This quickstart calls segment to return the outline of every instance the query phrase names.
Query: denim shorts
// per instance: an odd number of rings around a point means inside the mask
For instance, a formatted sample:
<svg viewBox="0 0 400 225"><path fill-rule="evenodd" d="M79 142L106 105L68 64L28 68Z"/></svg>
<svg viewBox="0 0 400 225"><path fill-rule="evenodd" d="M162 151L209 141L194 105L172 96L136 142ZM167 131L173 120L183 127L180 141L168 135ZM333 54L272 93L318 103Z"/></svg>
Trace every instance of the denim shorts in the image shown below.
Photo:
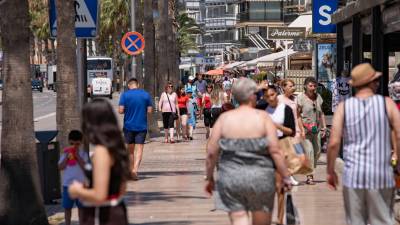
<svg viewBox="0 0 400 225"><path fill-rule="evenodd" d="M124 128L124 135L126 144L144 144L146 139L147 131L133 131L125 130Z"/></svg>
<svg viewBox="0 0 400 225"><path fill-rule="evenodd" d="M78 208L82 208L83 206L79 200L75 199L75 200L70 198L68 191L68 186L63 186L62 203L62 207L65 209L72 209L74 206L75 204Z"/></svg>

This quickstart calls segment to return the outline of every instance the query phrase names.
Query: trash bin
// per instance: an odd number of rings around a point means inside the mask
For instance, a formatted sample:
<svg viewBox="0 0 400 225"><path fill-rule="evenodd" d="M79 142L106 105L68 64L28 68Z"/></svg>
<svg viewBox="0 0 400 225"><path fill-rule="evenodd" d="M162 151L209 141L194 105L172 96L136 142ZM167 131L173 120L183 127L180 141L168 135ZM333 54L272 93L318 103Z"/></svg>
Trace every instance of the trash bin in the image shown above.
<svg viewBox="0 0 400 225"><path fill-rule="evenodd" d="M61 198L60 175L58 167L58 162L60 155L60 150L59 143L55 141L51 141L58 135L58 131L39 131L35 133L36 138L39 142L36 144L37 150L37 156L41 189L42 196L45 204L49 204L54 203L54 200Z"/></svg>

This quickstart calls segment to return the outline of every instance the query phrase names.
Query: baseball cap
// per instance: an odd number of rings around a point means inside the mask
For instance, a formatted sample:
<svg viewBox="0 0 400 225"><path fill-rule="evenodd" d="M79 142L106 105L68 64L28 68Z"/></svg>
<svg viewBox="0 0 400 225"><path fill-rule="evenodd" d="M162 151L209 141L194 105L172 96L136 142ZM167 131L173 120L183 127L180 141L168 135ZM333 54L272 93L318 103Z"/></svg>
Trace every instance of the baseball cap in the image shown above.
<svg viewBox="0 0 400 225"><path fill-rule="evenodd" d="M189 76L188 80L189 79L190 80L194 80L195 79L194 76Z"/></svg>

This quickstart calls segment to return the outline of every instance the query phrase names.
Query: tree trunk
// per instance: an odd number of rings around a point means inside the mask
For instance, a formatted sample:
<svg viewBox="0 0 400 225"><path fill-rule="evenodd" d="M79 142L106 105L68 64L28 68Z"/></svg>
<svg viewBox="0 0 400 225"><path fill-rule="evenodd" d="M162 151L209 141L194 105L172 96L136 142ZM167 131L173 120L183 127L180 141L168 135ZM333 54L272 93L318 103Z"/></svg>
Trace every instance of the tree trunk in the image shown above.
<svg viewBox="0 0 400 225"><path fill-rule="evenodd" d="M159 28L157 29L158 33L159 42L157 48L158 46L158 59L157 80L159 84L158 88L159 93L162 93L166 84L170 80L169 73L169 69L168 62L169 64L168 55L168 29L169 25L168 8L168 0L158 0L159 20Z"/></svg>
<svg viewBox="0 0 400 225"><path fill-rule="evenodd" d="M75 14L74 1L56 0L57 18L57 93L57 110L56 112L57 128L59 132L57 139L60 143L61 148L68 146L68 134L71 130L80 128L80 118L78 108L79 101L77 91L77 73L76 50L75 25Z"/></svg>
<svg viewBox="0 0 400 225"><path fill-rule="evenodd" d="M136 18L135 19L135 25L136 31L142 34L143 34L143 21L144 17L143 12L143 2L140 0L136 0L135 3L135 10L136 8L135 14ZM138 80L140 85L143 85L143 56L144 55L140 54L136 56L136 76ZM146 0L148 1L150 0Z"/></svg>
<svg viewBox="0 0 400 225"><path fill-rule="evenodd" d="M155 85L155 35L153 15L153 0L144 1L144 37L146 41L146 46L144 50L144 57L145 65L144 63L145 71L145 77L143 85L145 90L148 91L153 98L159 93L156 92Z"/></svg>
<svg viewBox="0 0 400 225"><path fill-rule="evenodd" d="M179 74L177 70L176 51L177 51L176 34L177 30L175 25L176 23L175 15L176 13L176 4L175 0L168 0L168 15L169 13L168 28L168 57L169 63L168 61L169 70L168 68L169 74L169 79L174 85L178 85L179 78L178 77Z"/></svg>
<svg viewBox="0 0 400 225"><path fill-rule="evenodd" d="M34 135L33 112L33 102L31 86L30 67L30 38L29 21L28 0L10 0L0 2L0 29L2 32L2 42L4 54L3 63L4 67L3 78L4 82L3 101L1 145L0 178L0 224L13 225L27 224L34 225L48 224L47 218L40 192L39 180Z"/></svg>

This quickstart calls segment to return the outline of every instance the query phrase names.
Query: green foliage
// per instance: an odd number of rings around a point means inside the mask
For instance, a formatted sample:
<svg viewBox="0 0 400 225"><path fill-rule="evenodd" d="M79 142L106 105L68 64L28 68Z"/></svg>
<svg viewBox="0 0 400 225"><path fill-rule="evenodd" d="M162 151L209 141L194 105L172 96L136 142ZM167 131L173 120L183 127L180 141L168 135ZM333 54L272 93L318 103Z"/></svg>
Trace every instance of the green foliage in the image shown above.
<svg viewBox="0 0 400 225"><path fill-rule="evenodd" d="M47 40L50 36L49 20L48 15L48 5L46 1L42 0L32 0L34 1L29 1L29 10L31 23L30 24L31 31L33 32L34 36L38 38L40 40Z"/></svg>
<svg viewBox="0 0 400 225"><path fill-rule="evenodd" d="M100 53L104 55L113 56L116 60L117 55L121 54L120 41L124 33L125 33L129 30L130 18L129 7L130 9L129 1L125 0L100 0L101 7L99 37L97 38Z"/></svg>
<svg viewBox="0 0 400 225"><path fill-rule="evenodd" d="M197 47L195 37L196 34L202 34L203 32L196 22L193 18L189 17L187 13L182 12L180 13L179 13L176 19L178 24L178 38L177 36L178 44L178 48L181 53L181 54L185 54L190 50L192 49L197 50Z"/></svg>

